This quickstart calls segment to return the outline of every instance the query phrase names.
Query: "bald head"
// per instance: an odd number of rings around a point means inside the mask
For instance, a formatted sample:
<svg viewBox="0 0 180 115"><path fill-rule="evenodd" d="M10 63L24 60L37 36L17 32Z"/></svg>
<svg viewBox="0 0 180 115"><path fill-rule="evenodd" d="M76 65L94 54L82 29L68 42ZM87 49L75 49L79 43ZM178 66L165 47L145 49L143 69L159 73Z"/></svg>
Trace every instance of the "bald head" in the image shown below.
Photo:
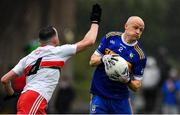
<svg viewBox="0 0 180 115"><path fill-rule="evenodd" d="M129 17L126 23L126 24L130 25L128 24L137 24L144 27L144 21L142 20L143 19L138 16L132 16L130 17Z"/></svg>
<svg viewBox="0 0 180 115"><path fill-rule="evenodd" d="M129 17L125 25L125 33L124 35L127 41L127 42L132 43L134 42L141 37L141 35L144 29L144 22L140 17L136 16L132 16L130 17Z"/></svg>

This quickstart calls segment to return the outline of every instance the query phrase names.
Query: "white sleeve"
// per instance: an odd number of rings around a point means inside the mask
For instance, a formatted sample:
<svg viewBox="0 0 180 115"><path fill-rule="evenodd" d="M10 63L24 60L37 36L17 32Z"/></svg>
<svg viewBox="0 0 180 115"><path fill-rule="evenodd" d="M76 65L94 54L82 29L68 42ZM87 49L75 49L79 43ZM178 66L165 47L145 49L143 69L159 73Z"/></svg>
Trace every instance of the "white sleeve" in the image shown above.
<svg viewBox="0 0 180 115"><path fill-rule="evenodd" d="M96 55L103 57L103 54L102 54L96 50L94 53Z"/></svg>
<svg viewBox="0 0 180 115"><path fill-rule="evenodd" d="M77 45L75 44L68 44L64 45L55 47L59 49L57 50L61 51L57 53L62 57L70 57L76 53Z"/></svg>
<svg viewBox="0 0 180 115"><path fill-rule="evenodd" d="M25 57L21 59L16 66L12 69L16 74L20 76L24 71L25 65L25 63L26 57Z"/></svg>
<svg viewBox="0 0 180 115"><path fill-rule="evenodd" d="M143 77L144 76L133 76L135 80L139 80L142 81Z"/></svg>

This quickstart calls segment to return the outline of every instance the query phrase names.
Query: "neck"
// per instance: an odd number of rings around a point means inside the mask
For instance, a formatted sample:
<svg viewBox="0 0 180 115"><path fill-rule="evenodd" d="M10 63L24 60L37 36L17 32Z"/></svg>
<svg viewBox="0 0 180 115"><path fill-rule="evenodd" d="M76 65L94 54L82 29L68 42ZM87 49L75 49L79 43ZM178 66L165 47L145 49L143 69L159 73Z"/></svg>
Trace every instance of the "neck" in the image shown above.
<svg viewBox="0 0 180 115"><path fill-rule="evenodd" d="M52 46L56 46L56 45L50 42L41 42L41 46L51 45Z"/></svg>
<svg viewBox="0 0 180 115"><path fill-rule="evenodd" d="M136 40L133 40L132 37L128 36L125 32L124 34L124 41L129 44L132 44L136 42Z"/></svg>

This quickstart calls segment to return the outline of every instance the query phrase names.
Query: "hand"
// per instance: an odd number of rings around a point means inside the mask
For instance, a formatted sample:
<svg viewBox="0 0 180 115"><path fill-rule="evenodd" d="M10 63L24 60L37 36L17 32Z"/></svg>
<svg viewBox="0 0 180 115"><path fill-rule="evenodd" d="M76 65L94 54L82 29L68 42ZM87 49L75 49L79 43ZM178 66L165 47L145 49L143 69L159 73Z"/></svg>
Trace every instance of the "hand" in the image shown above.
<svg viewBox="0 0 180 115"><path fill-rule="evenodd" d="M131 78L128 76L121 76L117 74L112 74L114 75L109 76L109 80L110 79L113 81L117 81L122 83L129 84L131 82Z"/></svg>
<svg viewBox="0 0 180 115"><path fill-rule="evenodd" d="M111 66L112 60L111 62L112 55L104 55L101 59L104 64L106 70L107 68L107 71L110 67L111 69L112 64Z"/></svg>
<svg viewBox="0 0 180 115"><path fill-rule="evenodd" d="M112 77L116 80L113 81L120 81L122 83L127 83L127 84L131 82L131 80L128 69L127 67L124 71L125 72L122 72L120 76L117 71L117 74L114 76ZM119 76L118 77L118 75L119 75Z"/></svg>
<svg viewBox="0 0 180 115"><path fill-rule="evenodd" d="M119 80L121 83L129 84L131 82L131 78L128 76L121 76L120 75Z"/></svg>
<svg viewBox="0 0 180 115"><path fill-rule="evenodd" d="M92 8L91 14L90 17L91 23L94 23L99 24L101 20L101 14L102 10L99 4L94 4Z"/></svg>
<svg viewBox="0 0 180 115"><path fill-rule="evenodd" d="M120 55L117 54L114 54L110 55L104 55L101 59L101 60L104 64L106 70L107 70L113 66L114 64L115 66L115 62L113 61L119 61L115 58L113 57L118 56ZM116 75L115 74L115 76L116 76Z"/></svg>
<svg viewBox="0 0 180 115"><path fill-rule="evenodd" d="M6 95L4 98L5 101L10 99L17 98L19 97L20 93L14 92L13 95Z"/></svg>
<svg viewBox="0 0 180 115"><path fill-rule="evenodd" d="M101 60L104 64L106 66L107 65L109 67L115 64L114 62L115 61L119 61L115 58L113 57L118 56L120 55L116 54L113 54L111 55L104 55L101 59ZM114 61L113 61L113 60L114 60Z"/></svg>

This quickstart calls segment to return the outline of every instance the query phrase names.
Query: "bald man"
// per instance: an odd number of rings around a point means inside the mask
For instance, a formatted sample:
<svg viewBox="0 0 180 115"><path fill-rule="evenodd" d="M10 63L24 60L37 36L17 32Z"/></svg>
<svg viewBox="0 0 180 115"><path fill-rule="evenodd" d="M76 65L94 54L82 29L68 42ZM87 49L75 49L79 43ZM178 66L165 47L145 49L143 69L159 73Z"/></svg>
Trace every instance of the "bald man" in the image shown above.
<svg viewBox="0 0 180 115"><path fill-rule="evenodd" d="M145 26L143 21L140 17L136 16L132 16L130 17L129 17L124 27L125 29L124 33L120 32L111 32L107 33L103 38L102 36L101 42L99 46L95 51L91 57L90 62L89 62L91 66L96 66L96 68L94 72L90 91L92 95L92 97L90 105L90 113L111 114L133 114L130 102L129 94L129 90L127 89L130 89L135 92L136 92L140 89L141 85L141 81L143 77L143 74L146 63L146 56L138 40L141 36ZM112 54L117 54L124 58L128 63L129 68L129 75L128 75L122 79L124 80L120 82L119 77L113 77L113 79L109 76L106 75L105 68L108 64L106 60L110 60L114 56Z"/></svg>

